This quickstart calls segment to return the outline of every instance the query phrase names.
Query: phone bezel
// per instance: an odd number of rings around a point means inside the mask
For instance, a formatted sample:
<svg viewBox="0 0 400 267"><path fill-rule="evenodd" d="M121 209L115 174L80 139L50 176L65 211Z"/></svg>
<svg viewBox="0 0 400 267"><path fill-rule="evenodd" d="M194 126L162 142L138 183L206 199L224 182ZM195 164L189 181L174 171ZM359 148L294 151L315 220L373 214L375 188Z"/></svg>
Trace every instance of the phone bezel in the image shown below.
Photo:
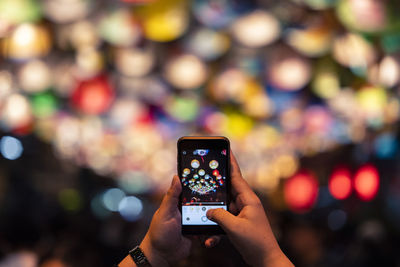
<svg viewBox="0 0 400 267"><path fill-rule="evenodd" d="M177 169L179 175L182 170L180 159L180 154L183 149L193 149L201 147L208 148L214 147L228 150L227 151L227 172L226 179L227 201L226 200L228 212L229 211L231 178L230 153L230 143L228 138L221 136L184 136L179 139L177 143L177 160L178 164ZM225 234L222 228L218 225L208 225L204 226L200 225L183 225L181 220L182 234L187 235L208 235ZM182 193L179 198L178 208L182 215Z"/></svg>

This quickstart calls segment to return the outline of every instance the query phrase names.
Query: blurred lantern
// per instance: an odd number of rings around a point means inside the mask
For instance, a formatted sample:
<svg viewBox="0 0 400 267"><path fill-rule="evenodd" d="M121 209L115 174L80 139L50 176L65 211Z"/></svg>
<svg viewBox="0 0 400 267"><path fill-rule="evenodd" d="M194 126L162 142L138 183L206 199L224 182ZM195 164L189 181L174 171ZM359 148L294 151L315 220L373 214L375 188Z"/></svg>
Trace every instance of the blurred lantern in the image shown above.
<svg viewBox="0 0 400 267"><path fill-rule="evenodd" d="M366 86L362 88L357 92L357 97L359 108L362 112L364 118L368 120L369 123L373 125L376 123L380 124L382 121L383 113L384 109L387 104L387 95L384 89L380 87Z"/></svg>
<svg viewBox="0 0 400 267"><path fill-rule="evenodd" d="M370 43L367 42L364 38L359 35L352 33L347 33L343 35L336 37L333 44L333 55L337 62L345 66L353 68L365 68L369 65L375 61L376 57L375 51Z"/></svg>
<svg viewBox="0 0 400 267"><path fill-rule="evenodd" d="M377 157L385 159L394 157L398 149L398 142L393 134L389 133L382 133L384 134L380 134L375 140L374 143L374 147L375 153Z"/></svg>
<svg viewBox="0 0 400 267"><path fill-rule="evenodd" d="M304 127L306 132L311 133L321 133L323 134L328 132L331 130L332 122L332 117L328 110L323 106L312 105L314 106L308 106L304 113Z"/></svg>
<svg viewBox="0 0 400 267"><path fill-rule="evenodd" d="M80 110L85 113L92 114L99 114L105 112L109 107L113 100L114 96L114 90L111 86L108 80L105 76L100 76L87 80L81 81L73 92L71 100L72 104Z"/></svg>
<svg viewBox="0 0 400 267"><path fill-rule="evenodd" d="M208 90L211 95L218 101L227 101L232 100L238 102L242 97L243 92L245 91L246 85L250 78L244 72L239 69L228 69L219 74L212 82Z"/></svg>
<svg viewBox="0 0 400 267"><path fill-rule="evenodd" d="M335 96L340 90L340 83L336 68L332 61L324 60L320 60L315 68L314 77L312 84L312 87L315 94L324 99L329 99Z"/></svg>
<svg viewBox="0 0 400 267"><path fill-rule="evenodd" d="M57 110L57 100L53 94L49 92L44 92L46 93L40 93L33 96L31 101L32 105L33 113L37 118L44 118L52 116Z"/></svg>
<svg viewBox="0 0 400 267"><path fill-rule="evenodd" d="M360 168L359 169L356 174L354 180L354 187L357 194L360 199L364 201L369 201L373 199L376 195L378 191L379 187L379 175L377 169L372 165L365 165Z"/></svg>
<svg viewBox="0 0 400 267"><path fill-rule="evenodd" d="M38 4L36 0L2 0L0 3L0 24L5 23L3 24L14 25L19 24L27 22L34 22L39 20L41 15L40 5ZM1 35L1 25L0 28L0 37Z"/></svg>
<svg viewBox="0 0 400 267"><path fill-rule="evenodd" d="M238 15L234 7L236 4L236 8L238 3L231 0L195 0L192 6L192 9L195 16L202 24L211 28L217 28L215 29L223 28L229 25L235 18Z"/></svg>
<svg viewBox="0 0 400 267"><path fill-rule="evenodd" d="M168 98L165 104L165 108L168 114L175 119L180 122L186 122L195 120L198 114L199 110L199 105L198 100L195 96L191 95L185 96L172 96Z"/></svg>
<svg viewBox="0 0 400 267"><path fill-rule="evenodd" d="M141 77L147 75L151 70L154 64L155 59L154 58L154 54L152 50L148 49L140 49L132 48L126 49L122 48L115 51L115 64L119 72L124 75L134 77Z"/></svg>
<svg viewBox="0 0 400 267"><path fill-rule="evenodd" d="M62 158L72 158L78 154L80 150L79 148L80 138L80 123L78 119L71 116L60 116L58 119L58 123L56 127L54 142L56 150Z"/></svg>
<svg viewBox="0 0 400 267"><path fill-rule="evenodd" d="M46 63L38 60L34 60L27 63L19 70L18 75L19 83L21 87L25 92L32 93L36 93L45 90L50 87L52 80L50 71Z"/></svg>
<svg viewBox="0 0 400 267"><path fill-rule="evenodd" d="M14 88L13 87L13 77L10 72L5 70L1 70L0 73L0 103L2 103L3 99L4 99L10 94L11 94Z"/></svg>
<svg viewBox="0 0 400 267"><path fill-rule="evenodd" d="M31 107L26 97L22 95L18 94L13 94L6 98L3 108L2 106L1 118L3 123L7 130L16 130L20 128L23 128L29 125L32 121L32 116Z"/></svg>
<svg viewBox="0 0 400 267"><path fill-rule="evenodd" d="M198 58L192 55L186 54L172 59L168 62L164 68L164 74L167 80L174 86L181 89L194 89L200 87L204 83L207 78L207 72L206 65Z"/></svg>
<svg viewBox="0 0 400 267"><path fill-rule="evenodd" d="M145 118L148 114L147 106L138 101L127 99L119 99L114 102L109 113L109 124L116 129L122 129L128 126L136 123Z"/></svg>
<svg viewBox="0 0 400 267"><path fill-rule="evenodd" d="M21 142L21 141L16 138L9 136L3 136L0 141L0 151L3 157L9 160L15 160L19 158L22 155L23 151L23 146Z"/></svg>
<svg viewBox="0 0 400 267"><path fill-rule="evenodd" d="M51 39L48 31L43 26L25 23L20 25L13 30L10 35L3 39L1 45L2 54L6 57L17 60L21 60L44 56L48 53L51 48Z"/></svg>
<svg viewBox="0 0 400 267"><path fill-rule="evenodd" d="M223 134L234 139L241 139L246 137L249 133L253 127L254 124L252 119L245 115L238 113L229 111L228 113L227 111L227 117L226 130L225 128Z"/></svg>
<svg viewBox="0 0 400 267"><path fill-rule="evenodd" d="M312 208L316 201L318 193L318 182L314 176L311 173L303 171L295 175L287 180L284 185L284 194L285 200L287 204L291 210L300 213L305 212Z"/></svg>
<svg viewBox="0 0 400 267"><path fill-rule="evenodd" d="M336 113L346 118L350 118L360 120L361 118L360 114L361 114L354 91L350 88L344 88L338 92L333 98L329 99L328 104L331 110L332 110Z"/></svg>
<svg viewBox="0 0 400 267"><path fill-rule="evenodd" d="M85 18L88 14L90 10L92 0L45 0L41 2L46 17L53 21L57 23L69 23L81 19Z"/></svg>
<svg viewBox="0 0 400 267"><path fill-rule="evenodd" d="M217 58L226 53L230 46L230 40L228 36L224 33L205 28L200 28L193 32L189 37L185 44L186 44L187 50L197 56L205 60L213 60Z"/></svg>
<svg viewBox="0 0 400 267"><path fill-rule="evenodd" d="M279 37L280 33L280 28L279 21L271 14L265 11L257 10L236 20L232 26L232 32L235 39L241 44L248 47L255 48L261 47L269 44L275 41Z"/></svg>
<svg viewBox="0 0 400 267"><path fill-rule="evenodd" d="M279 172L281 178L287 178L293 176L298 169L299 165L297 157L295 157L295 155L287 153L277 156L277 157L274 162L275 166L278 168Z"/></svg>
<svg viewBox="0 0 400 267"><path fill-rule="evenodd" d="M333 40L332 22L328 21L325 17L324 17L314 20L312 25L307 25L305 29L292 29L288 32L287 36L287 40L288 44L299 52L307 56L313 57L320 56L328 52L329 49Z"/></svg>
<svg viewBox="0 0 400 267"><path fill-rule="evenodd" d="M374 32L384 30L387 24L387 14L386 10L387 6L385 1L375 0L341 0L337 6L337 12L339 20L346 26L351 29L356 30L368 32Z"/></svg>
<svg viewBox="0 0 400 267"><path fill-rule="evenodd" d="M114 45L121 46L131 46L135 44L141 39L142 31L137 21L133 17L129 11L124 9L119 9L110 12L101 20L100 25L100 35L108 42Z"/></svg>
<svg viewBox="0 0 400 267"><path fill-rule="evenodd" d="M118 86L127 96L131 96L138 97L147 103L160 106L164 103L170 92L167 83L157 75L153 75L144 77L140 78L137 78L121 76L118 82Z"/></svg>
<svg viewBox="0 0 400 267"><path fill-rule="evenodd" d="M118 207L120 203L125 197L125 193L121 190L117 188L112 188L105 191L102 196L102 202L104 206L104 207L110 211L118 211Z"/></svg>
<svg viewBox="0 0 400 267"><path fill-rule="evenodd" d="M377 85L381 85L387 87L392 87L399 83L400 77L400 65L398 59L392 56L388 55L383 58L379 64L374 65L369 69L368 76L368 80L373 83Z"/></svg>
<svg viewBox="0 0 400 267"><path fill-rule="evenodd" d="M171 41L181 36L187 29L189 22L188 3L183 0L166 0L160 1L158 0L137 8L134 14L138 15L142 23L145 37L151 40L159 42L166 42Z"/></svg>
<svg viewBox="0 0 400 267"><path fill-rule="evenodd" d="M124 219L128 221L135 221L139 219L143 209L143 205L141 200L133 196L127 196L129 197L124 197L119 204L118 209L119 212Z"/></svg>
<svg viewBox="0 0 400 267"><path fill-rule="evenodd" d="M79 50L76 56L76 65L75 76L80 79L87 79L95 76L99 74L103 69L104 65L103 60L103 56L101 52L91 47L86 47Z"/></svg>
<svg viewBox="0 0 400 267"><path fill-rule="evenodd" d="M82 20L71 25L66 28L64 33L71 44L76 50L87 48L92 48L98 45L100 41L96 27L92 21L86 20Z"/></svg>
<svg viewBox="0 0 400 267"><path fill-rule="evenodd" d="M285 48L279 48L272 54L270 60L269 65L267 70L267 74L268 82L272 84L272 86L285 91L296 91L301 89L308 83L311 76L311 68L310 64L308 60L298 55L292 51Z"/></svg>
<svg viewBox="0 0 400 267"><path fill-rule="evenodd" d="M303 111L298 108L293 107L282 111L279 115L280 115L279 120L280 124L282 127L286 132L290 132L298 130L301 128L303 121Z"/></svg>
<svg viewBox="0 0 400 267"><path fill-rule="evenodd" d="M328 187L331 194L335 198L340 200L348 198L350 196L352 188L351 174L349 170L346 168L342 167L335 170L333 172L330 177L328 184Z"/></svg>
<svg viewBox="0 0 400 267"><path fill-rule="evenodd" d="M276 189L279 184L279 170L272 165L263 164L257 169L256 178L256 183L257 187L261 188L267 192L267 193L272 191Z"/></svg>

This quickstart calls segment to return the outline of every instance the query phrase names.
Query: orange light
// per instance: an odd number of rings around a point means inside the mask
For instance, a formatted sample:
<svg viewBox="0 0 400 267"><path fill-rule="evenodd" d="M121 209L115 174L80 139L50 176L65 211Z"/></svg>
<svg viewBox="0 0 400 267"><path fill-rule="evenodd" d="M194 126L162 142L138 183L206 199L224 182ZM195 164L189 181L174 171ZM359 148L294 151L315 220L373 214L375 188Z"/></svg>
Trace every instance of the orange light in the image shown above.
<svg viewBox="0 0 400 267"><path fill-rule="evenodd" d="M379 187L379 175L377 170L374 166L370 165L365 165L358 170L355 176L354 183L355 190L359 198L364 201L369 201L373 199L376 195L378 191Z"/></svg>
<svg viewBox="0 0 400 267"><path fill-rule="evenodd" d="M329 190L333 197L340 200L345 199L351 194L352 187L351 180L351 175L349 170L345 168L341 168L336 170L332 173L332 174L329 180L328 185Z"/></svg>
<svg viewBox="0 0 400 267"><path fill-rule="evenodd" d="M297 174L291 178L287 180L284 186L284 194L285 200L291 210L302 213L308 211L315 203L317 198L318 192L318 182L315 177L311 174L303 171Z"/></svg>
<svg viewBox="0 0 400 267"><path fill-rule="evenodd" d="M114 91L105 76L99 77L84 81L80 83L73 93L71 100L74 106L75 106L80 110L86 113L91 114L100 114L108 109L112 101L114 96Z"/></svg>

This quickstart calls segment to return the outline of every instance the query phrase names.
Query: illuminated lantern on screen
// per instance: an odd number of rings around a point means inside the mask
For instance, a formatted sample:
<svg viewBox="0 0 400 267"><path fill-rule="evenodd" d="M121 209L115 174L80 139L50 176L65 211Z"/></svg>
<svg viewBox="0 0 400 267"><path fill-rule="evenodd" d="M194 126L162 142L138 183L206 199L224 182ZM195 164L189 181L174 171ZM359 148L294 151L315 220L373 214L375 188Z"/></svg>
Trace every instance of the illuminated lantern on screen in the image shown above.
<svg viewBox="0 0 400 267"><path fill-rule="evenodd" d="M351 174L349 170L345 168L339 168L334 171L331 176L328 183L328 187L330 192L333 197L340 200L345 199L351 194L352 186L351 178Z"/></svg>
<svg viewBox="0 0 400 267"><path fill-rule="evenodd" d="M108 80L105 76L98 77L87 80L80 82L74 91L71 100L73 105L80 110L85 113L92 114L98 114L102 113L108 109L114 97L114 91Z"/></svg>
<svg viewBox="0 0 400 267"><path fill-rule="evenodd" d="M361 167L357 172L354 179L354 187L357 194L360 199L364 201L369 201L373 199L376 195L378 191L379 187L379 175L377 170L374 166L370 165L366 165L362 167Z"/></svg>
<svg viewBox="0 0 400 267"><path fill-rule="evenodd" d="M297 212L302 213L307 211L312 208L316 201L318 193L318 182L312 174L308 172L302 171L287 180L284 186L284 197L287 204L291 210Z"/></svg>

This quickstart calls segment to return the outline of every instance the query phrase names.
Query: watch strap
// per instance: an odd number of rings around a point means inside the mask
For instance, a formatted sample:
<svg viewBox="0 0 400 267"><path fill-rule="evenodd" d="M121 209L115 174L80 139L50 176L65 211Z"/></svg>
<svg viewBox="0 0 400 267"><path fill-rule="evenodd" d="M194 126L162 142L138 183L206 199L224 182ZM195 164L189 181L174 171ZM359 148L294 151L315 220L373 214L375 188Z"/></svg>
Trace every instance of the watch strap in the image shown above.
<svg viewBox="0 0 400 267"><path fill-rule="evenodd" d="M136 246L136 247L129 251L129 255L130 255L132 259L138 267L151 267L151 265L142 251L139 246Z"/></svg>

